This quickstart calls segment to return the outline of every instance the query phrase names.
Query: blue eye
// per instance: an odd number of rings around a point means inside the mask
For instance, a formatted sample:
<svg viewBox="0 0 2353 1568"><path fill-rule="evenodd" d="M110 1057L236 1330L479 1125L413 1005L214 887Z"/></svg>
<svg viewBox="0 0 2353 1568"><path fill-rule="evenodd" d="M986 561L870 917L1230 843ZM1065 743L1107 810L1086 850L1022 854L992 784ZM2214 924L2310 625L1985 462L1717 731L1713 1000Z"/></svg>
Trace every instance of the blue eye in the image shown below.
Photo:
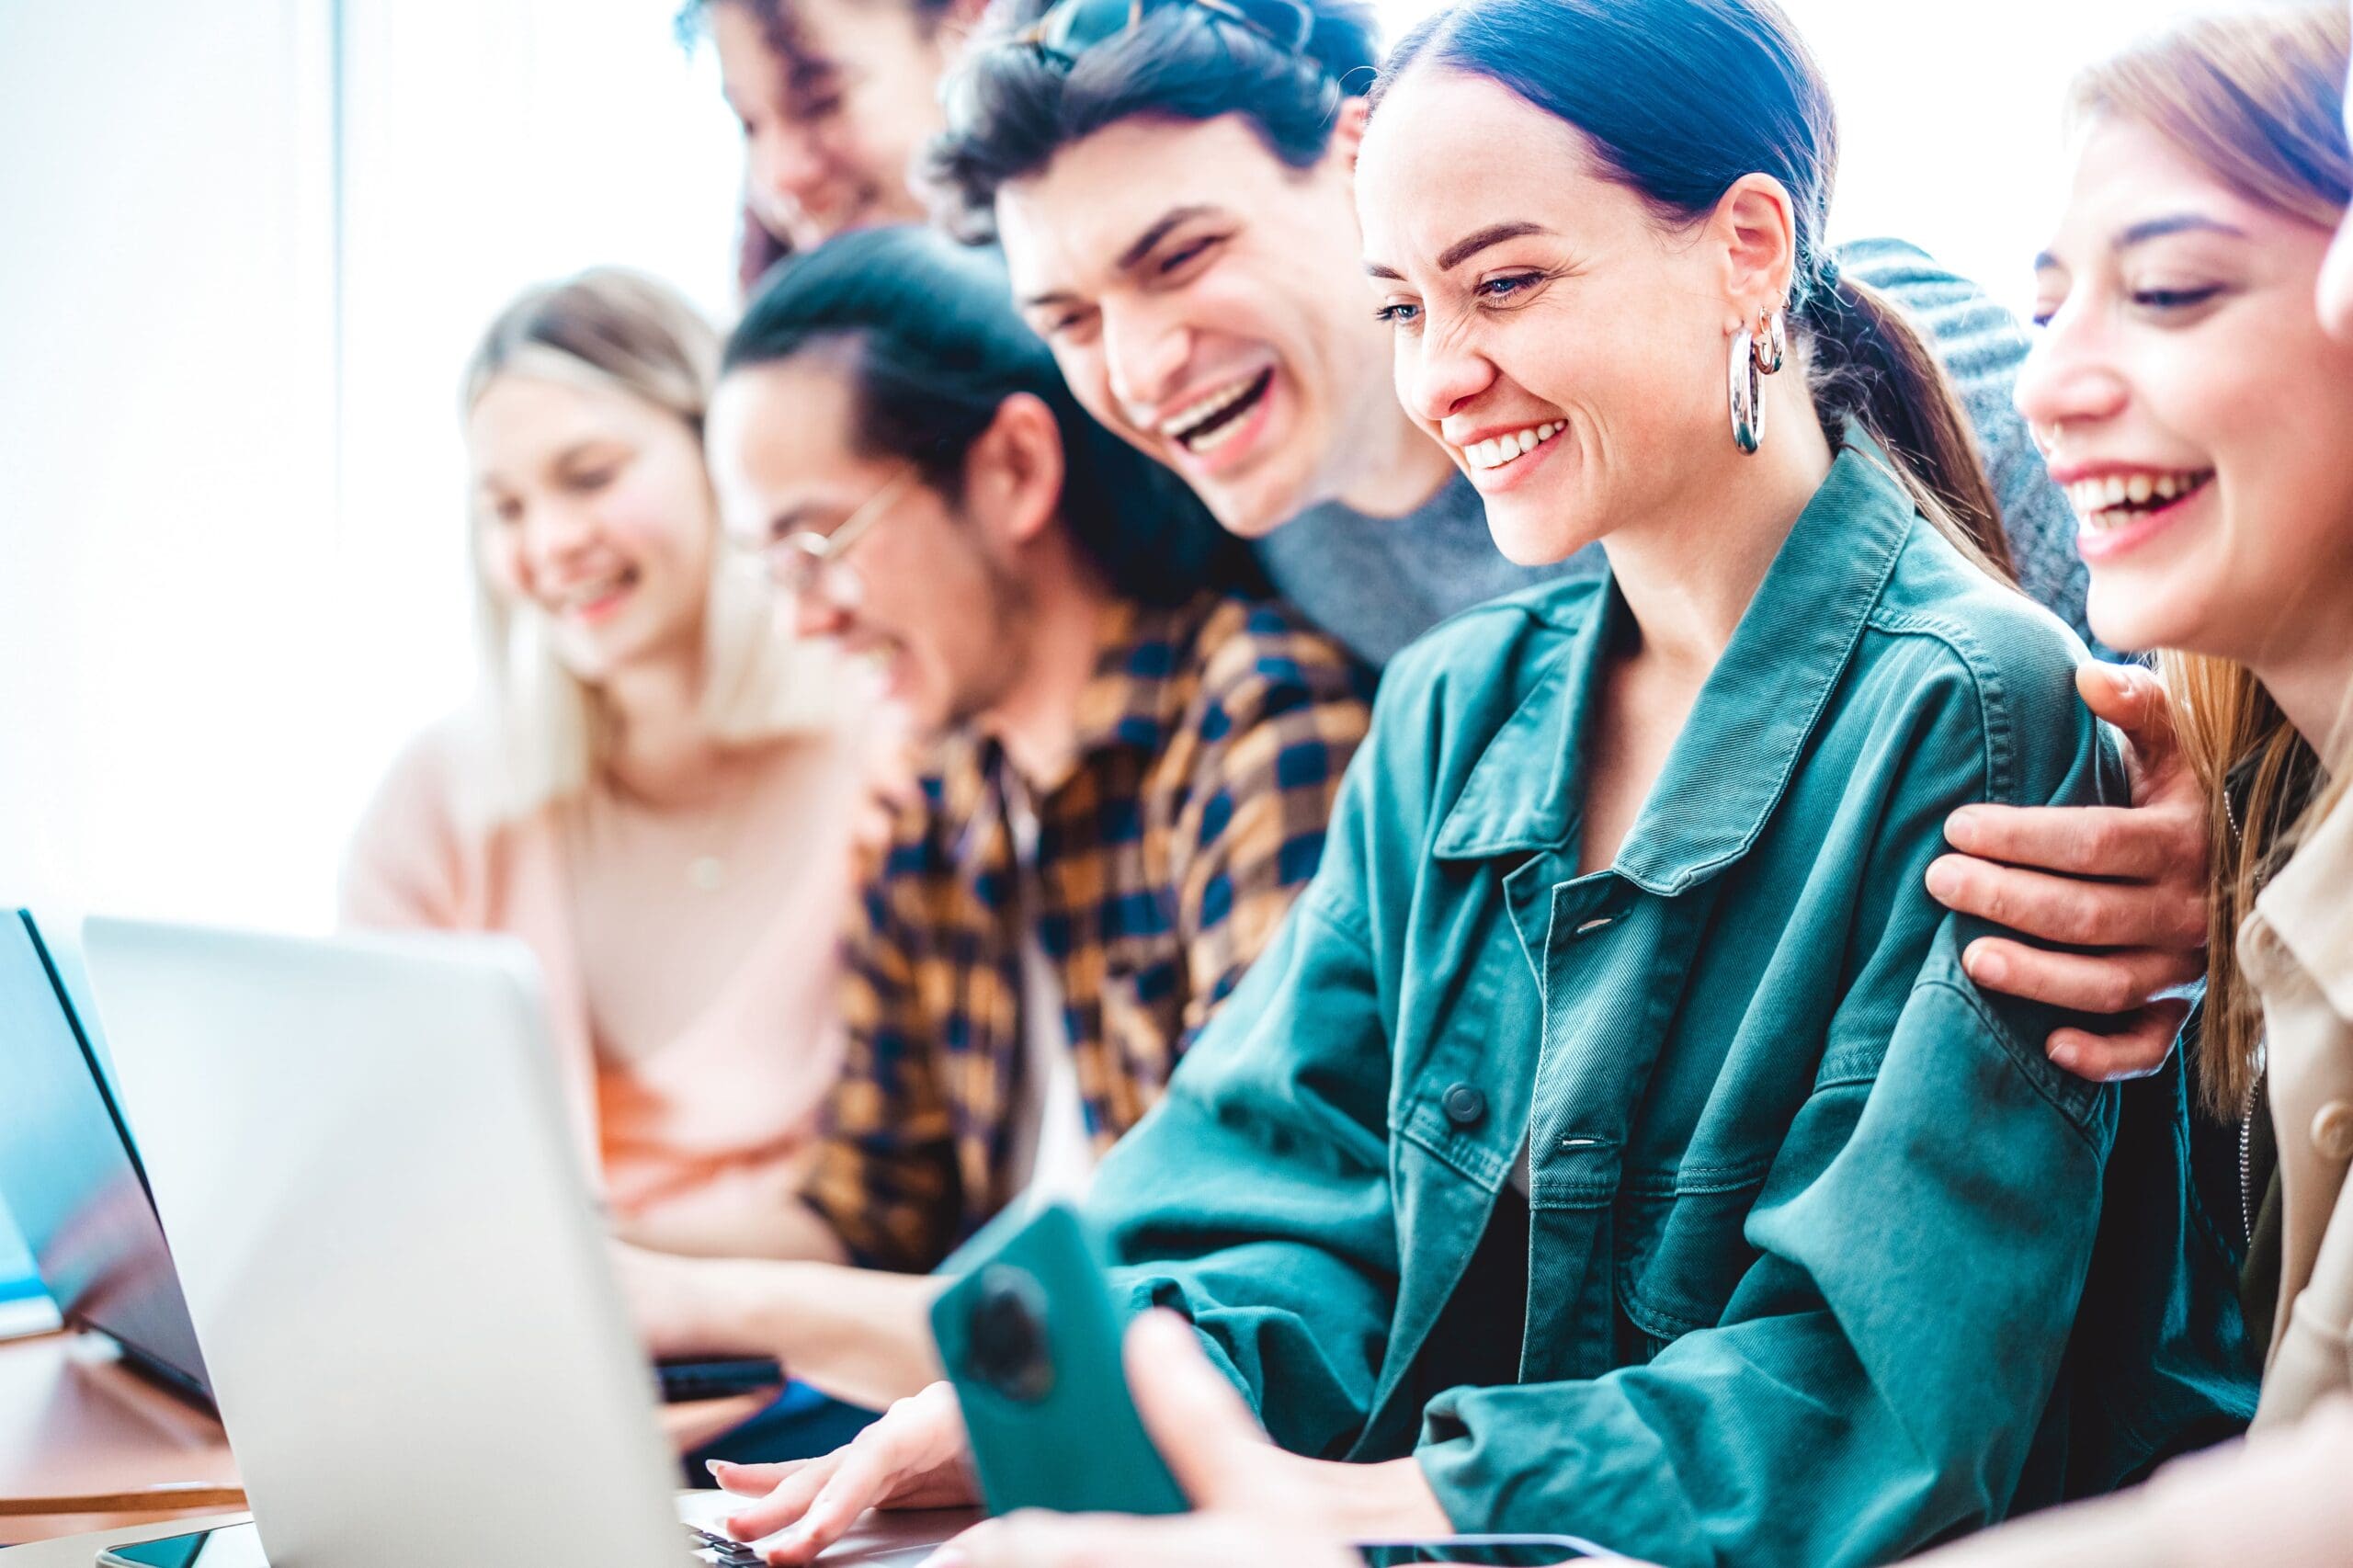
<svg viewBox="0 0 2353 1568"><path fill-rule="evenodd" d="M1529 273L1501 277L1482 281L1474 291L1480 296L1490 300L1506 298L1533 287L1542 280L1540 274Z"/></svg>
<svg viewBox="0 0 2353 1568"><path fill-rule="evenodd" d="M1375 313L1377 321L1393 327L1403 327L1419 324L1421 306L1406 303L1393 303L1378 308Z"/></svg>

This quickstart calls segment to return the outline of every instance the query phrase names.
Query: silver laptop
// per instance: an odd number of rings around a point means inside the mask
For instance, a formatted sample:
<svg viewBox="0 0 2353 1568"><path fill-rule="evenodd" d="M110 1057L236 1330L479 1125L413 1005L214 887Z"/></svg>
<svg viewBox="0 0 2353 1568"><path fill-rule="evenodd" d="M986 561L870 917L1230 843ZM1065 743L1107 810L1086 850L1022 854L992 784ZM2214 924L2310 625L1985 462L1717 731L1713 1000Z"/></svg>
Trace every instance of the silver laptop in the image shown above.
<svg viewBox="0 0 2353 1568"><path fill-rule="evenodd" d="M399 937L320 942L94 919L85 926L85 952L122 1093L266 1551L278 1568L388 1568L517 1562L611 1568L706 1562L679 1523L651 1375L613 1283L601 1225L563 1109L531 962L521 945L496 938Z"/></svg>

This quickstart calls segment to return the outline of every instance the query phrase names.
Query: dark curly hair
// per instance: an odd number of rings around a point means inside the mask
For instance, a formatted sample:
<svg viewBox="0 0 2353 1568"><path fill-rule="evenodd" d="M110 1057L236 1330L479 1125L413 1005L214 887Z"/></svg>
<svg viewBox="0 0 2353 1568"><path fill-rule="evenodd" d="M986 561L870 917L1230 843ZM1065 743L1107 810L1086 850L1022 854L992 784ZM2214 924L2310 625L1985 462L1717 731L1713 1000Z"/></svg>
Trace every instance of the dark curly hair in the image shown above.
<svg viewBox="0 0 2353 1568"><path fill-rule="evenodd" d="M984 240L993 233L995 199L1002 185L1042 170L1060 149L1121 120L1146 115L1200 121L1236 112L1246 118L1272 153L1294 168L1310 166L1326 151L1343 103L1370 90L1379 59L1378 31L1370 5L1348 0L1132 0L1138 20L1070 57L1027 40L1053 0L999 0L948 85L948 129L928 152L925 171L950 203L947 218L965 239ZM1302 32L1305 42L1294 50L1281 40Z"/></svg>

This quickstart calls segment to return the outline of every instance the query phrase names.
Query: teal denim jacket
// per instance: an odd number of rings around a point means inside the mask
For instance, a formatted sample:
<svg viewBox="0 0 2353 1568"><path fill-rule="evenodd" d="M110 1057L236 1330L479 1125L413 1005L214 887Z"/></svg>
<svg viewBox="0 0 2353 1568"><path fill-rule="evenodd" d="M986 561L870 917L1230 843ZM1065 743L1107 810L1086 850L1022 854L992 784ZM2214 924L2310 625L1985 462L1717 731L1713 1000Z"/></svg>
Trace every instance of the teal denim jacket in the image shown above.
<svg viewBox="0 0 2353 1568"><path fill-rule="evenodd" d="M1581 759L1605 650L1628 612L1608 580L1550 586L1465 612L1392 665L1316 876L1287 926L1176 1074L1165 1099L1103 1165L1089 1206L1111 1234L1131 1297L1186 1312L1286 1449L1371 1460L1412 1452L1458 1526L1574 1532L1653 1562L1831 1565L1884 1561L2060 1492L2063 1360L2090 1262L2120 1096L2054 1067L2041 1047L2054 1017L1972 985L1959 955L1986 926L1941 909L1923 885L1949 811L1969 802L2089 804L2123 798L2114 755L2071 687L2081 646L2053 618L1969 566L1869 451L1848 449L1793 528L1609 870L1577 875ZM1526 1303L1449 1302L1525 1145L1530 1238ZM1441 1312L1452 1335L1523 1326L1516 1385L1432 1388Z"/></svg>

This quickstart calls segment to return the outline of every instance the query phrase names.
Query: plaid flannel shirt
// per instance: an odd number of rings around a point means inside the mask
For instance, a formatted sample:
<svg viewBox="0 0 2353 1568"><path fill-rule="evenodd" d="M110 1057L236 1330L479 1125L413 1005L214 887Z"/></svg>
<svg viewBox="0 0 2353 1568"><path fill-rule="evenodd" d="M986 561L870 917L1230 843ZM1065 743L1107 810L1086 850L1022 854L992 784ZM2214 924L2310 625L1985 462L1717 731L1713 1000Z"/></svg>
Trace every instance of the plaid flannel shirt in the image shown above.
<svg viewBox="0 0 2353 1568"><path fill-rule="evenodd" d="M1039 940L1057 977L1088 1128L1099 1152L1132 1126L1157 1097L1177 1057L1269 940L1316 866L1341 776L1369 722L1370 676L1339 648L1276 605L1210 594L1175 609L1118 606L1079 708L1077 762L1059 783L1026 780L1039 824L1032 888ZM995 744L966 733L946 741L849 920L844 996L848 1057L803 1194L863 1266L928 1270L1013 1198L1027 1174L1009 1169L1023 1088L1023 901L1002 771L1010 766Z"/></svg>

